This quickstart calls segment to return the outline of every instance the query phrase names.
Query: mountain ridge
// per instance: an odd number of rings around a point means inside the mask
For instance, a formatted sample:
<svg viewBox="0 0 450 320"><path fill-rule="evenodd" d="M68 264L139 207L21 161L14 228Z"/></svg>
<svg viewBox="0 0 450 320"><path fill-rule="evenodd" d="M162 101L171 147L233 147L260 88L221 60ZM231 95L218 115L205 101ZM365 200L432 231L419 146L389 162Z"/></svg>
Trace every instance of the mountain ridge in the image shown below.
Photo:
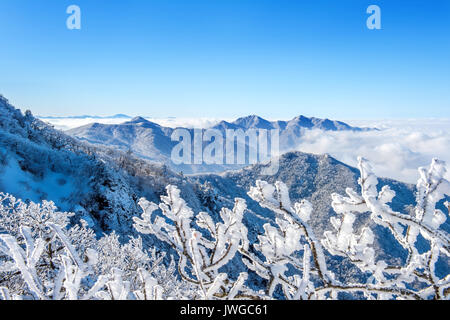
<svg viewBox="0 0 450 320"><path fill-rule="evenodd" d="M162 126L143 117L135 117L119 124L105 124L95 123L68 130L65 133L81 140L93 144L114 147L124 151L131 151L143 159L166 164L173 170L190 174L204 172L218 172L240 168L246 165L206 165L174 164L171 160L171 152L178 143L170 138L175 129L186 129L193 138L195 129L182 127L175 128ZM327 131L364 131L373 129L353 127L343 122L316 118L310 118L299 116L287 121L269 121L256 115L239 118L232 122L222 121L211 127L211 129L218 130L226 137L227 130L241 130L245 132L252 129L279 130L280 144L280 152L292 151L298 145L305 130L317 129Z"/></svg>
<svg viewBox="0 0 450 320"><path fill-rule="evenodd" d="M38 118L43 120L48 119L131 119L132 117L128 115L124 114L114 114L116 115L108 116L89 115L61 116L35 116Z"/></svg>

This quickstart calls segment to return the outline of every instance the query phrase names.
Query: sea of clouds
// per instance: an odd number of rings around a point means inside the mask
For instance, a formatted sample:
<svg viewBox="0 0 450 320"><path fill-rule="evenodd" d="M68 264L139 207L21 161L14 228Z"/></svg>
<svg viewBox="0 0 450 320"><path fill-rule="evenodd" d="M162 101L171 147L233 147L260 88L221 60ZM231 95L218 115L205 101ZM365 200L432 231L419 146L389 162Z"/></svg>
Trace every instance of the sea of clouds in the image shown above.
<svg viewBox="0 0 450 320"><path fill-rule="evenodd" d="M354 126L374 127L380 129L379 131L356 132L346 131L335 132L316 130L306 130L296 149L305 152L320 154L327 153L339 160L352 166L356 166L358 156L362 156L370 160L377 176L387 177L410 183L415 183L419 177L417 169L423 166L428 166L434 157L446 161L448 166L450 162L450 119L407 119L405 120L372 120L368 121L352 120L345 121ZM450 180L450 171L446 177Z"/></svg>
<svg viewBox="0 0 450 320"><path fill-rule="evenodd" d="M416 183L418 176L417 167L428 166L434 157L450 163L450 119L400 119L396 120L388 119L386 120L343 120L353 126L378 128L379 131L356 132L348 131L340 131L336 132L317 130L305 130L300 142L295 148L296 150L316 154L327 154L351 166L356 166L358 156L362 156L370 160L378 176L387 177L410 183ZM172 127L207 128L212 126L220 121L219 119L203 118L146 118L163 126ZM131 120L122 118L87 118L79 119L65 118L49 119L43 118L43 120L52 123L57 129L66 130L95 122L109 124L116 124ZM450 180L450 171L447 176Z"/></svg>

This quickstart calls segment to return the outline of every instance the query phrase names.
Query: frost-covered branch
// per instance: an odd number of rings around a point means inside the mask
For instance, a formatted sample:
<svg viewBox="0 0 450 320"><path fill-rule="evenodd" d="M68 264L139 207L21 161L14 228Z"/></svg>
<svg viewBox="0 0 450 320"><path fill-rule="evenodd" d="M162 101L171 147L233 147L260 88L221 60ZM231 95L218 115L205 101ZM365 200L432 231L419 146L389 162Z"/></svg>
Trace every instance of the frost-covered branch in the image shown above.
<svg viewBox="0 0 450 320"><path fill-rule="evenodd" d="M322 283L326 284L333 281L334 277L332 273L327 270L324 253L321 244L316 238L312 229L308 223L313 209L311 204L306 200L296 203L292 207L287 186L281 182L277 182L274 186L263 181L257 181L255 187L251 188L249 195L252 199L258 202L261 206L269 209L276 213L278 217L276 221L278 225L278 230L268 225L265 226L266 233L266 237L260 237L260 245L256 247L265 254L267 262L272 264L274 253L280 257L285 256L289 256L300 249L300 238L302 237L307 242L314 264L315 268ZM284 250L280 251L279 244L284 241L285 245L283 246ZM280 270L276 270L274 277L276 278L281 274Z"/></svg>
<svg viewBox="0 0 450 320"><path fill-rule="evenodd" d="M0 193L0 299L102 299L113 300L208 299L267 299L281 296L285 299L341 299L343 294L366 299L450 299L450 275L439 272L439 263L450 259L449 234L442 228L448 216L442 211L450 206L444 199L450 194L450 183L445 179L446 169L444 161L433 160L430 167L419 169L416 206L411 213L396 212L390 207L396 193L388 186L378 187L378 180L367 161L361 158L358 163L360 192L348 188L345 195L332 194L332 204L336 216L330 218L332 229L325 232L319 241L310 224L314 209L310 202L305 200L292 204L287 187L282 181L272 184L259 180L247 194L261 206L275 212L276 218L263 226L264 232L258 235L256 243L249 243L246 227L242 221L247 208L244 199L236 198L232 209L223 207L216 215L204 212L195 213L182 198L180 190L174 186L167 186L167 193L158 205L143 199L139 203L143 211L141 216L133 218L134 226L138 232L154 236L160 241L167 243L177 254L177 259L168 260L164 254L157 254L156 249L146 250L142 238L131 238L124 244L114 232L99 239L83 220L80 225L69 225L71 213L58 212L53 203L27 204L9 195ZM408 254L405 262L389 265L391 260L378 258L375 245L378 235L369 223L359 228L356 224L362 214L376 225L387 229ZM326 264L337 257L360 270L362 275L346 282L332 272L333 267ZM229 275L226 271L231 267L243 268Z"/></svg>
<svg viewBox="0 0 450 320"><path fill-rule="evenodd" d="M244 200L237 198L233 209L223 208L220 212L221 222L215 223L209 214L205 212L199 213L195 218L192 210L180 196L180 190L174 186L168 186L166 196L161 197L162 203L157 205L142 198L139 203L143 211L141 218L134 218L135 228L141 233L153 235L172 246L176 251L179 257L178 270L180 275L184 280L197 285L204 299L236 297L239 291L248 292L248 290L242 286L246 275L242 275L232 284L227 275L218 271L233 259L240 248L248 249L247 230L242 221L246 205ZM207 232L207 237L194 228L194 222L201 229ZM159 209L162 213L162 217L156 214Z"/></svg>
<svg viewBox="0 0 450 320"><path fill-rule="evenodd" d="M161 263L163 256L157 256L154 250L150 252L143 251L141 239L131 239L127 244L121 244L117 235L113 233L98 240L92 230L88 229L85 223L68 228L67 214L56 212L54 206L49 203L42 205L26 204L6 194L0 204L0 226L7 226L10 233L0 235L0 299L5 300L15 299L64 300L113 299L152 299L189 297L191 293L190 287L176 280L174 262L167 267ZM119 288L126 288L119 294ZM34 225L27 222L35 220Z"/></svg>
<svg viewBox="0 0 450 320"><path fill-rule="evenodd" d="M332 205L334 210L340 217L330 219L335 231L325 231L323 244L331 254L346 257L363 271L372 273L371 283L365 284L367 289L383 291L392 295L419 298L428 298L433 297L439 299L449 295L445 291L449 282L437 277L435 265L441 255L448 255L449 237L447 233L439 228L446 220L446 215L440 210L435 207L445 196L450 194L450 184L445 178L445 163L434 159L429 169L419 168L420 178L417 185L417 203L414 216L393 211L388 204L395 196L395 192L385 185L378 193L378 179L374 174L370 165L365 159L359 158L358 166L362 175L359 181L361 189L361 195L350 189L346 190L347 198L334 193ZM375 252L372 246L374 241L374 235L371 229L367 227L363 228L360 234L355 234L353 225L356 219L356 215L369 213L372 220L377 224L388 229L394 237L408 252L408 257L405 265L400 267L390 266L384 261L375 261ZM417 244L419 233L429 242L429 250L420 253ZM414 283L419 283L426 287L417 292L406 291L407 287Z"/></svg>

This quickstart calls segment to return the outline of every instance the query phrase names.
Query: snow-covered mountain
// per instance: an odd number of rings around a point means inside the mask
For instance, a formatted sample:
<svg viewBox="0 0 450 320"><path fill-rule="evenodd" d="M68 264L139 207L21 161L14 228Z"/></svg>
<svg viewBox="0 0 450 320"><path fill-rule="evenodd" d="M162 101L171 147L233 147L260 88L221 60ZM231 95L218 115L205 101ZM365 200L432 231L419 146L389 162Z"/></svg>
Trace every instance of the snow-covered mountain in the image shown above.
<svg viewBox="0 0 450 320"><path fill-rule="evenodd" d="M359 131L370 130L366 128L353 127L343 122L317 118L312 117L310 118L304 116L300 116L288 121L269 121L256 115L249 116L240 118L232 122L222 121L213 127L217 129L264 129L268 130L273 129L279 129L282 131L293 131L295 128L300 129L318 129L334 131L348 130Z"/></svg>
<svg viewBox="0 0 450 320"><path fill-rule="evenodd" d="M77 212L75 219L84 219L98 232L115 231L122 235L133 232L131 218L138 211L137 200L146 193L150 198L157 199L172 176L170 172L166 172L164 167L150 164L112 149L93 147L54 129L36 118L28 110L24 115L1 96L0 103L0 191L11 194L21 199L38 203L44 200L51 200L62 210ZM166 180L156 179L157 176L164 176Z"/></svg>
<svg viewBox="0 0 450 320"><path fill-rule="evenodd" d="M136 233L132 225L132 218L139 215L141 211L137 202L142 196L153 202L159 202L160 196L164 194L166 186L175 185L179 187L188 204L197 212L203 210L202 199L208 192L201 186L191 182L188 178L171 171L167 166L148 162L129 153L112 148L88 144L55 129L51 126L36 118L28 110L24 114L9 103L7 99L0 96L0 192L8 193L22 200L38 203L44 200L53 201L59 209L75 213L73 224L83 218L99 234L115 231L124 240ZM156 135L161 135L161 128L136 117L130 123L130 134L132 135L136 127L143 126L146 133L152 132ZM146 238L145 243L149 246L155 245L155 239ZM168 249L161 244L160 250Z"/></svg>
<svg viewBox="0 0 450 320"><path fill-rule="evenodd" d="M240 168L244 166L202 165L175 165L171 160L171 151L178 142L170 141L174 128L164 127L141 117L137 117L120 124L104 124L94 123L66 131L67 133L81 140L96 145L111 146L123 151L130 151L142 158L167 165L175 171L188 173L211 172L221 172L225 170ZM211 128L221 131L225 135L225 131L229 129L234 130L242 129L244 131L251 129L280 130L280 151L288 151L294 148L300 141L303 131L309 129L319 129L329 131L362 131L371 129L354 127L341 122L315 118L297 117L289 121L269 121L255 115L247 117L240 118L233 122L222 121ZM184 128L188 130L193 137L193 129Z"/></svg>
<svg viewBox="0 0 450 320"><path fill-rule="evenodd" d="M249 205L243 220L249 232L249 240L254 243L263 232L263 224L274 223L275 218L272 212L263 208L246 194L258 178L269 182L284 181L289 187L292 200L309 199L315 208L310 222L319 239L325 230L330 230L330 217L336 215L330 206L332 193L344 194L347 187L357 189L358 171L328 156L320 156L295 152L283 154L279 159L280 169L276 176L268 177L262 174L265 165L257 165L231 172L185 176L173 172L166 165L155 165L130 153L118 151L112 148L90 145L57 130L32 116L28 110L24 115L2 98L0 102L0 192L9 193L19 198L36 202L51 200L61 209L76 212L73 223L85 219L99 234L114 231L124 239L137 233L132 226L132 218L142 214L137 203L139 198L144 197L151 201L158 203L161 195L165 194L165 187L170 184L180 188L182 196L196 214L202 211L207 212L218 221L221 207L233 208L235 197L244 198ZM170 130L140 118L135 118L128 122L117 126L93 124L84 129L88 134L90 129L99 134L98 139L115 139L113 143L127 145L127 139L146 139L159 148L165 148L164 143L169 143ZM406 256L404 251L386 230L375 226L377 255L395 263ZM391 207L406 212L414 200L414 186L386 179L381 179L380 187L386 184L397 192ZM338 258L332 258L330 263L337 274L346 279L359 277L357 270ZM156 247L158 251L173 253L168 246L151 236L143 236L144 245ZM237 275L246 268L237 258L233 263L228 266L230 273ZM357 223L360 228L370 223L368 217L362 216ZM247 121L245 126L268 124L258 119L255 121ZM441 267L448 274L448 263L444 262ZM448 222L444 226L444 230L450 230ZM255 283L255 288L261 284Z"/></svg>
<svg viewBox="0 0 450 320"><path fill-rule="evenodd" d="M111 146L124 151L131 151L142 157L153 161L167 163L170 157L171 150L174 145L170 137L174 129L162 127L141 117L137 117L121 124L104 124L94 123L67 131L67 133L76 137L81 140L96 145L100 145Z"/></svg>

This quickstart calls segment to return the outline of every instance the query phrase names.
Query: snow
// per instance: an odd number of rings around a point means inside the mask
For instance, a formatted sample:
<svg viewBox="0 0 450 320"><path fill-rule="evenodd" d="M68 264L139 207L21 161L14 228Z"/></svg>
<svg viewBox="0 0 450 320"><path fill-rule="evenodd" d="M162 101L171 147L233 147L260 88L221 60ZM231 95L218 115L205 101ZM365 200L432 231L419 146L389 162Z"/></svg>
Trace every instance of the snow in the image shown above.
<svg viewBox="0 0 450 320"><path fill-rule="evenodd" d="M167 168L152 166L134 157L105 148L93 148L54 130L33 118L29 112L24 117L1 100L0 108L0 188L36 203L22 201L0 192L0 274L7 273L9 277L0 277L0 299L227 299L232 298L339 299L340 292L369 299L432 299L448 299L449 278L448 274L449 242L447 212L443 205L450 192L445 162L435 159L430 166L420 168L415 208L394 205L397 197L408 197L405 184L380 179L375 175L377 168L361 157L356 160L358 171L326 156L316 157L299 153L286 154L280 157L280 174L260 182L261 165L233 173L201 177L209 185L171 173ZM405 249L407 259L389 260L379 254L377 244L381 235L386 236L389 250L398 245ZM340 274L347 264L368 275L350 279ZM254 116L241 119L245 126L268 126L273 125ZM326 126L345 126L345 124L299 117L295 122L309 122ZM58 211L54 204L42 199L52 199L63 209L71 207L82 220L71 219L73 214ZM158 130L158 126L138 118L139 128ZM325 235L315 225L323 218L330 221ZM141 212L138 218L133 208L140 196ZM84 195L84 183L89 184L89 193ZM104 228L97 233L89 227ZM86 204L95 196L101 198Z"/></svg>
<svg viewBox="0 0 450 320"><path fill-rule="evenodd" d="M76 191L84 187L79 185L75 186L72 180L68 180L65 175L52 172L45 172L42 179L37 178L30 173L22 170L19 164L19 160L15 158L10 158L7 165L0 168L0 188L5 192L13 194L22 199L28 199L36 203L40 202L43 200L53 200L62 210L68 210L71 206L71 195Z"/></svg>

